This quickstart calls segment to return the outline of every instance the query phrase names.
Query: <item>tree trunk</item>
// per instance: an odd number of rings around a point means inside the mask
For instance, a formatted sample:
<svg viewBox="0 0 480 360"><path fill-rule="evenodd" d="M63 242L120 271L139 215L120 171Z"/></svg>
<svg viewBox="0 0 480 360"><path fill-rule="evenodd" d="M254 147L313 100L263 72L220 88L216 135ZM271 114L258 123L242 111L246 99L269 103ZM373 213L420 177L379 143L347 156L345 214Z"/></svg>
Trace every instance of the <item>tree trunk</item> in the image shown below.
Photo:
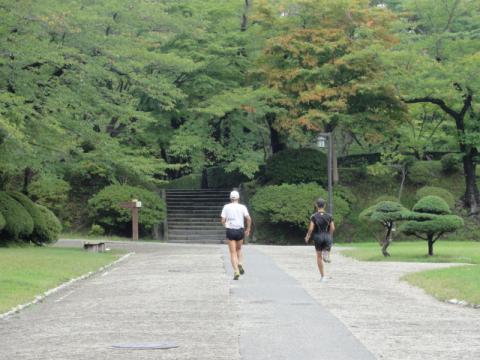
<svg viewBox="0 0 480 360"><path fill-rule="evenodd" d="M387 250L392 241L391 236L393 225L393 223L389 223L389 224L387 227L387 231L384 239L382 245L382 253L384 257L386 257L390 256L390 255Z"/></svg>
<svg viewBox="0 0 480 360"><path fill-rule="evenodd" d="M34 174L33 170L29 167L26 167L24 170L23 183L23 187L22 192L26 195L28 195L28 188L30 184L32 177L33 179Z"/></svg>
<svg viewBox="0 0 480 360"><path fill-rule="evenodd" d="M474 159L475 153L474 149L467 154L464 155L463 159L463 163L465 178L466 189L464 197L464 201L465 205L469 210L469 215L477 214L479 209L478 208L480 201L480 196L478 187L476 183L476 164Z"/></svg>
<svg viewBox="0 0 480 360"><path fill-rule="evenodd" d="M276 117L275 114L267 114L266 117L267 122L269 130L271 150L272 154L278 153L286 148L284 143L281 140L281 138L279 132L275 129L273 125Z"/></svg>
<svg viewBox="0 0 480 360"><path fill-rule="evenodd" d="M433 247L434 243L433 239L433 235L428 235L428 254L429 256L433 256Z"/></svg>

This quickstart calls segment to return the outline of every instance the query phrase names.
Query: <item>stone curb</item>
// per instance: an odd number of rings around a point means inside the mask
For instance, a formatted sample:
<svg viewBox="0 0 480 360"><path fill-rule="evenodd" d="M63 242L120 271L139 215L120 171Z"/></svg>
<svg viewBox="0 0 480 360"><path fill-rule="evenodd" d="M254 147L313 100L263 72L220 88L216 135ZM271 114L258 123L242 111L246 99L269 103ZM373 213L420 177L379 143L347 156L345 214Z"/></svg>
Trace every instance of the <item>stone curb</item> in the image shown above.
<svg viewBox="0 0 480 360"><path fill-rule="evenodd" d="M113 266L125 260L132 255L136 253L130 252L113 262L104 266L103 266L96 270L87 273L63 283L56 287L48 290L40 295L36 295L33 301L24 304L18 305L14 307L6 313L0 314L0 319L4 319L14 314L19 312L24 309L42 301L49 296L54 294L61 290L66 288L78 282L89 278L108 269Z"/></svg>

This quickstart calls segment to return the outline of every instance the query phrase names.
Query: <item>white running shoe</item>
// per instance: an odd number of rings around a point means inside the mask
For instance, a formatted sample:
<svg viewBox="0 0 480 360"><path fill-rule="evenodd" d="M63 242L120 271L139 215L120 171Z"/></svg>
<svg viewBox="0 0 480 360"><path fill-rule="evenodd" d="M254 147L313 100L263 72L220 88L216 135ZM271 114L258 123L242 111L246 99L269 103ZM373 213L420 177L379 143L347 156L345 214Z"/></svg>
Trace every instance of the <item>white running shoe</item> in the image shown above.
<svg viewBox="0 0 480 360"><path fill-rule="evenodd" d="M325 276L323 276L322 278L321 276L320 282L326 282L327 281Z"/></svg>

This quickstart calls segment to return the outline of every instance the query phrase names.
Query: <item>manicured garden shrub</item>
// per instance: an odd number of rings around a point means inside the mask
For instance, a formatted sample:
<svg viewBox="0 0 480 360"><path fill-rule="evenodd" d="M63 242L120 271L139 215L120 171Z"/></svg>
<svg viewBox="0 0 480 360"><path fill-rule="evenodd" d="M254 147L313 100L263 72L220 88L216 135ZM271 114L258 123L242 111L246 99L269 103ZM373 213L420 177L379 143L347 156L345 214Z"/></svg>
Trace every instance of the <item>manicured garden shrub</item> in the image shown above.
<svg viewBox="0 0 480 360"><path fill-rule="evenodd" d="M449 208L453 208L455 205L455 198L453 194L447 190L442 188L430 186L426 186L417 190L416 195L417 200L420 200L422 198L430 195L437 196L443 199L448 204Z"/></svg>
<svg viewBox="0 0 480 360"><path fill-rule="evenodd" d="M37 244L41 244L45 238L46 228L46 222L44 214L40 210L37 205L30 200L27 196L21 193L17 192L10 192L9 195L21 204L24 208L30 215L33 221L34 225L33 231L28 239Z"/></svg>
<svg viewBox="0 0 480 360"><path fill-rule="evenodd" d="M315 149L303 148L305 149L289 149L281 151L275 154L268 159L266 164L265 173L266 180L273 184L294 184L314 182L324 185L327 183L327 156L322 152Z"/></svg>
<svg viewBox="0 0 480 360"><path fill-rule="evenodd" d="M374 223L378 223L384 227L385 231L385 236L381 238L380 243L382 250L382 254L385 256L390 256L387 249L393 240L392 236L396 222L406 219L410 212L399 203L395 201L381 201L361 212L359 216L361 220L365 220Z"/></svg>
<svg viewBox="0 0 480 360"><path fill-rule="evenodd" d="M165 204L163 199L157 194L142 188L123 185L112 185L103 189L88 201L89 212L89 216L93 223L98 224L104 228L107 233L114 233L126 235L130 233L131 225L131 209L121 208L120 203L130 201L133 199L137 199L142 202L142 207L139 211L139 227L141 232L145 233L151 230L155 224L161 223L166 214Z"/></svg>
<svg viewBox="0 0 480 360"><path fill-rule="evenodd" d="M26 209L17 201L10 196L5 192L0 192L0 213L2 213L6 223L0 234L0 238L7 240L12 240L27 239L32 234L34 227L34 223L32 218Z"/></svg>
<svg viewBox="0 0 480 360"><path fill-rule="evenodd" d="M57 216L62 217L62 213L65 209L68 199L68 195L71 188L68 182L62 179L52 176L45 175L31 183L28 188L29 196L38 204L45 206L53 211Z"/></svg>
<svg viewBox="0 0 480 360"><path fill-rule="evenodd" d="M429 184L432 179L438 178L441 174L442 166L440 161L416 161L409 167L407 175L408 179L413 183L418 185L422 185Z"/></svg>
<svg viewBox="0 0 480 360"><path fill-rule="evenodd" d="M288 224L297 228L305 228L309 223L309 219L314 211L314 202L317 198L322 197L328 199L327 191L314 182L307 184L291 184L273 185L260 188L250 200L250 205L254 214L258 214L260 219L269 223ZM339 225L344 217L349 213L350 208L347 202L339 196L334 196L334 214L335 224Z"/></svg>
<svg viewBox="0 0 480 360"><path fill-rule="evenodd" d="M58 240L60 234L62 230L62 226L61 223L54 213L44 206L40 205L36 205L42 213L45 220L45 227L41 230L43 231L38 233L39 239L42 243L52 243Z"/></svg>
<svg viewBox="0 0 480 360"><path fill-rule="evenodd" d="M447 203L441 198L437 196L426 196L418 201L413 208L413 210L408 217L408 221L402 225L400 229L404 234L415 236L428 242L428 255L433 255L433 245L443 234L454 231L464 226L464 220L457 215L452 215Z"/></svg>
<svg viewBox="0 0 480 360"><path fill-rule="evenodd" d="M441 159L442 170L447 174L451 174L460 171L462 164L461 155L459 154L450 153L443 156Z"/></svg>

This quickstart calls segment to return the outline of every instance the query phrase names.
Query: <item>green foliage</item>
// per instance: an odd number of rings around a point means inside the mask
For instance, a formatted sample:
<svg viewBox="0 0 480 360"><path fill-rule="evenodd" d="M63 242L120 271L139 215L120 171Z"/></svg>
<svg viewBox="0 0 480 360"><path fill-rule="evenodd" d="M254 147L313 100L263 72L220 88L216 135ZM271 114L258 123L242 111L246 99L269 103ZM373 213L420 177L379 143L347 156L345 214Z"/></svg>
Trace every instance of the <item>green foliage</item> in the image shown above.
<svg viewBox="0 0 480 360"><path fill-rule="evenodd" d="M68 195L71 188L68 182L55 176L47 175L41 177L29 184L28 191L30 196L36 203L44 206L52 210L57 216L61 216L62 211L64 211L68 200Z"/></svg>
<svg viewBox="0 0 480 360"><path fill-rule="evenodd" d="M316 183L310 183L308 184L291 184L273 185L260 188L250 200L250 205L254 213L257 214L266 221L277 224L288 224L297 228L302 228L308 226L310 217L314 210L314 202L318 197L328 198L327 192ZM341 224L342 220L349 213L350 208L347 202L337 195L334 199L335 211L334 218L337 225Z"/></svg>
<svg viewBox="0 0 480 360"><path fill-rule="evenodd" d="M45 227L38 232L38 238L40 242L45 243L52 243L58 240L60 234L62 230L62 226L59 220L53 212L46 207L41 205L37 205L38 208L42 213L45 220Z"/></svg>
<svg viewBox="0 0 480 360"><path fill-rule="evenodd" d="M202 185L202 174L189 174L176 179L170 181L169 183L162 186L160 187L167 189L201 189Z"/></svg>
<svg viewBox="0 0 480 360"><path fill-rule="evenodd" d="M368 175L367 170L367 166L363 166L359 167L346 167L338 168L339 176L340 180L342 184L355 186L358 182L363 180L368 177L366 176Z"/></svg>
<svg viewBox="0 0 480 360"><path fill-rule="evenodd" d="M5 227L6 223L6 221L2 213L0 211L0 231Z"/></svg>
<svg viewBox="0 0 480 360"><path fill-rule="evenodd" d="M165 203L156 193L141 188L124 185L112 185L103 189L88 201L90 219L104 228L109 233L128 234L131 228L131 210L119 206L123 202L127 202L133 199L137 199L142 202L142 208L139 209L139 225L140 229L144 234L152 229L154 225L160 223L164 218L166 214Z"/></svg>
<svg viewBox="0 0 480 360"><path fill-rule="evenodd" d="M243 182L248 180L248 178L237 170L229 171L221 166L216 167L206 168L207 184L209 188L228 188L237 187Z"/></svg>
<svg viewBox="0 0 480 360"><path fill-rule="evenodd" d="M0 192L0 210L6 222L5 226L1 232L1 237L2 241L26 239L29 238L33 231L34 227L34 223L32 218L28 212L22 205L5 192Z"/></svg>
<svg viewBox="0 0 480 360"><path fill-rule="evenodd" d="M416 195L417 200L419 200L425 197L430 195L437 196L443 199L447 204L450 209L454 208L455 204L455 198L453 194L447 190L442 188L429 186L425 186L417 190Z"/></svg>
<svg viewBox="0 0 480 360"><path fill-rule="evenodd" d="M91 228L88 234L88 235L93 236L101 236L105 234L105 231L102 226L101 226L97 224L92 224Z"/></svg>
<svg viewBox="0 0 480 360"><path fill-rule="evenodd" d="M413 211L418 213L435 214L450 214L451 211L446 201L440 197L431 195L429 195L420 199L413 207Z"/></svg>
<svg viewBox="0 0 480 360"><path fill-rule="evenodd" d="M346 201L349 205L351 207L356 204L358 200L351 188L345 186L339 185L335 185L334 188L334 197L338 197Z"/></svg>
<svg viewBox="0 0 480 360"><path fill-rule="evenodd" d="M327 159L325 154L315 149L304 148L302 149L289 149L276 153L267 160L265 175L268 181L274 184L282 184L284 183L293 184L315 182L324 185L326 184L327 170Z"/></svg>
<svg viewBox="0 0 480 360"><path fill-rule="evenodd" d="M408 179L413 183L419 185L424 185L430 183L434 179L441 176L441 171L442 167L440 161L417 161L410 166L408 170Z"/></svg>
<svg viewBox="0 0 480 360"><path fill-rule="evenodd" d="M35 203L34 203L25 195L21 193L17 192L9 192L8 194L14 199L19 202L30 215L33 221L34 226L33 231L29 238L32 241L37 244L40 244L45 237L46 229L46 220L43 214L40 210Z"/></svg>
<svg viewBox="0 0 480 360"><path fill-rule="evenodd" d="M373 203L376 204L382 202L388 201L389 202L398 202L398 198L394 197L396 196L386 195L381 195L375 199Z"/></svg>
<svg viewBox="0 0 480 360"><path fill-rule="evenodd" d="M445 154L441 159L441 163L443 172L447 174L448 174L454 173L460 171L461 167L461 157L459 154L449 153L450 154Z"/></svg>

